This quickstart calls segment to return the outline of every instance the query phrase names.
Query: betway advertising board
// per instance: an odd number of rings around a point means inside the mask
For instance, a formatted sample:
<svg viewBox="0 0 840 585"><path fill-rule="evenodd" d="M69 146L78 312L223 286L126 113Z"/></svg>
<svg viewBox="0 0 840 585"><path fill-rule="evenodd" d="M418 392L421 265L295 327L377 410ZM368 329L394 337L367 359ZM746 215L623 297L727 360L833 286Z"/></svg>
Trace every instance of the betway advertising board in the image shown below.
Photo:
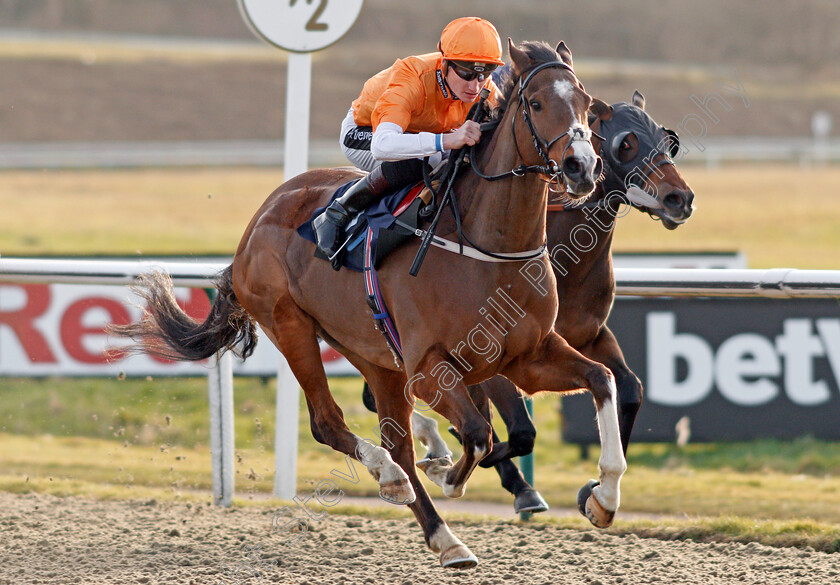
<svg viewBox="0 0 840 585"><path fill-rule="evenodd" d="M638 375L645 389L645 397L632 436L632 441L659 442L675 441L677 421L687 416L691 442L810 436L823 439L840 439L840 303L834 300L806 299L660 299L618 298L608 323L617 338L630 368ZM592 396L587 393L563 398L563 438L570 443L595 444L598 440Z"/></svg>
<svg viewBox="0 0 840 585"><path fill-rule="evenodd" d="M110 337L103 330L108 323L125 324L139 319L142 313L141 300L123 286L16 284L0 284L0 376L128 376L207 375L208 362L190 363L167 361L143 355L127 356L117 350L124 341ZM234 373L239 375L272 376L277 372L280 354L267 338L261 336L256 352L246 361L234 359ZM175 293L179 303L192 318L204 320L210 308L210 302L204 290L177 288ZM357 371L337 352L322 343L322 357L328 375L358 375Z"/></svg>

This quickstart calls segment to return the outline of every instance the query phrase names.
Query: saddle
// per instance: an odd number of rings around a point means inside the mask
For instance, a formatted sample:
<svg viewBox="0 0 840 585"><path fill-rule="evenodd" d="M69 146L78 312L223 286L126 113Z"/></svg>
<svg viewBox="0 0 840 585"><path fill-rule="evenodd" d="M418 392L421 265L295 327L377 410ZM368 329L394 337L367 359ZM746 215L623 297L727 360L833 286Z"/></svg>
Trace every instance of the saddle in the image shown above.
<svg viewBox="0 0 840 585"><path fill-rule="evenodd" d="M344 230L345 238L341 245L341 251L336 259L343 267L360 272L364 271L365 241L370 239L374 268L378 268L384 258L409 238L414 237L414 230L421 226L423 220L420 212L432 200L433 194L423 182L405 187L384 197L379 201L353 218ZM314 232L311 226L312 220L323 212L326 206L315 210L311 218L297 229L298 233L307 240L315 242ZM353 180L339 187L333 195L331 201L339 197L357 181ZM325 254L316 248L315 257L329 261Z"/></svg>

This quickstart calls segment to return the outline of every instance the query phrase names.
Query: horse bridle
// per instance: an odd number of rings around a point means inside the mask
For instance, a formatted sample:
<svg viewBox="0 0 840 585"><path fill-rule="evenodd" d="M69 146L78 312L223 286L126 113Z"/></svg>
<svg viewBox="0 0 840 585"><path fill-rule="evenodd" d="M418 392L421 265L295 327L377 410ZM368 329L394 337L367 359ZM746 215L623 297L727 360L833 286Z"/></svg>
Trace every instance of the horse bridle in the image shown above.
<svg viewBox="0 0 840 585"><path fill-rule="evenodd" d="M673 159L673 151L679 149L678 137L674 131L666 128L662 128L666 135L670 137L673 145L670 152L654 147L647 152L646 157L652 162L645 162L644 166L635 165L632 169L640 169L641 173L633 175L626 187L634 186L647 193L644 184L657 169L667 165L677 166ZM599 153L607 166L613 167L613 172L618 175L615 160L615 155L623 140L634 131L628 130L616 133L609 141L593 131L602 141ZM582 209L597 209L606 208L608 204L607 198L601 198L594 201L587 201L578 205L560 204L549 204L548 211L560 211ZM621 202L648 214L655 219L659 219L648 207L630 198L625 191L616 197ZM632 173L624 173L625 179ZM659 157L657 163L652 161ZM606 153L600 152L606 148ZM617 192L612 190L611 195Z"/></svg>
<svg viewBox="0 0 840 585"><path fill-rule="evenodd" d="M587 128L571 128L559 134L550 141L544 140L533 124L530 104L524 94L526 88L537 73L549 67L559 67L567 70L575 75L574 70L567 64L561 61L551 61L539 65L532 69L524 80L520 77L519 84L517 109L521 109L524 120L534 142L535 149L543 161L544 165L521 165L510 170L496 175L486 175L478 169L476 157L470 156L471 169L481 178L490 181L495 181L514 176L519 177L529 173L541 174L549 177L548 181L549 185L555 181L558 186L558 193L562 185L563 172L560 165L550 157L548 153L553 145L565 136L570 136L561 156L561 160L565 160L565 154L575 141L581 141L589 142L593 133ZM519 158L523 158L516 139L516 113L511 118L511 124L514 140Z"/></svg>
<svg viewBox="0 0 840 585"><path fill-rule="evenodd" d="M473 170L480 178L491 181L495 181L514 176L519 177L529 173L549 175L548 183L555 181L561 186L562 171L559 165L548 156L548 151L552 145L563 137L571 134L571 138L564 149L561 160L565 159L565 153L574 141L584 140L588 142L593 134L586 128L571 128L547 142L539 135L530 118L530 105L524 95L524 91L537 72L550 67L558 67L568 70L574 75L573 68L561 61L553 61L540 64L533 69L524 80L519 80L519 102L517 107L522 109L524 119L534 142L537 151L544 161L545 165L521 165L506 172L496 175L486 175L477 168L474 147L470 147L470 163ZM459 236L460 253L464 253L462 239L467 241L478 252L491 259L509 261L519 261L528 260L542 256L547 250L545 241L539 249L522 253L508 254L495 253L484 249L471 240L461 227L460 215L454 195L448 200L456 222L456 230ZM516 139L516 112L511 116L512 133L518 156L523 159ZM492 122L489 127L495 128L498 126L498 122Z"/></svg>

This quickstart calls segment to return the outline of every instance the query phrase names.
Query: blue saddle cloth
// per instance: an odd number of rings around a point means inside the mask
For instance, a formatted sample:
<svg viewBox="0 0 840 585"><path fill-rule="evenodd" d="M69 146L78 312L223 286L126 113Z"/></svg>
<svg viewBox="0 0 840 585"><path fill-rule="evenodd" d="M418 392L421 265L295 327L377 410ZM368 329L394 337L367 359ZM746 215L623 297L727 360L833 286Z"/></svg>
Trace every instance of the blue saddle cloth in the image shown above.
<svg viewBox="0 0 840 585"><path fill-rule="evenodd" d="M391 228L397 219L393 214L410 191L416 185L409 185L400 190L386 196L353 219L345 229L345 234L354 234L352 241L347 246L342 261L342 266L352 270L362 272L364 268L364 260L363 249L359 246L364 240L368 227L372 232L371 246L375 249L377 237L380 230ZM312 221L324 211L327 206L316 209L312 214L311 218L297 228L298 234L315 244L316 240L312 225ZM353 180L339 187L333 195L330 202L342 196L358 180ZM325 257L319 251L316 256Z"/></svg>

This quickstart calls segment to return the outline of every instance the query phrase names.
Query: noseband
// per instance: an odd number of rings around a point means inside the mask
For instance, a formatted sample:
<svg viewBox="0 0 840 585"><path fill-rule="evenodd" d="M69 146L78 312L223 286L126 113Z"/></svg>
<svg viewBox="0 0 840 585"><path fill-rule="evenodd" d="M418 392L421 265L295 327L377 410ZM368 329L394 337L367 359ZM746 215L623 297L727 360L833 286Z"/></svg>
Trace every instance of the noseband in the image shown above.
<svg viewBox="0 0 840 585"><path fill-rule="evenodd" d="M470 156L471 167L476 174L483 179L490 181L495 181L514 176L518 177L530 173L545 175L549 177L548 184L557 182L559 192L562 185L563 173L561 166L547 155L551 147L558 141L566 136L570 136L561 156L561 160L565 159L565 154L575 141L587 142L591 140L592 132L587 128L572 128L558 135L549 141L544 140L533 124L530 104L523 93L536 74L546 68L555 67L566 69L574 75L573 68L561 61L553 61L540 64L531 71L524 80L520 78L519 84L517 109L521 109L524 120L534 143L535 148L545 164L539 165L521 165L506 172L495 175L486 175L479 170L475 156ZM514 114L511 118L511 127L518 156L523 159L516 138L516 118Z"/></svg>

